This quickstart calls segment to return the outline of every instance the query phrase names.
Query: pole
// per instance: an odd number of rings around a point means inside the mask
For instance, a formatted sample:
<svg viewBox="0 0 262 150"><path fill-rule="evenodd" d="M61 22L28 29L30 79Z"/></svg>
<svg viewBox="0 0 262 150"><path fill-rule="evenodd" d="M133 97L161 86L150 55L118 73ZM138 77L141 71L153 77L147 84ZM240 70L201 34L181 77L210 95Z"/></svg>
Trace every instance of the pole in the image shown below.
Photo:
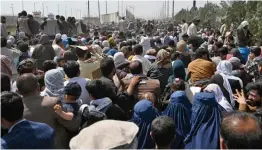
<svg viewBox="0 0 262 150"><path fill-rule="evenodd" d="M169 18L169 0L167 0L167 18Z"/></svg>
<svg viewBox="0 0 262 150"><path fill-rule="evenodd" d="M88 1L88 16L90 19L90 6L89 8L90 5L89 0Z"/></svg>
<svg viewBox="0 0 262 150"><path fill-rule="evenodd" d="M24 1L22 0L22 10L24 10Z"/></svg>
<svg viewBox="0 0 262 150"><path fill-rule="evenodd" d="M48 14L48 6L46 6L47 12L47 16Z"/></svg>
<svg viewBox="0 0 262 150"><path fill-rule="evenodd" d="M172 5L172 18L174 18L174 0L173 0Z"/></svg>
<svg viewBox="0 0 262 150"><path fill-rule="evenodd" d="M98 13L99 17L98 15L100 21L100 4L99 0L98 1Z"/></svg>
<svg viewBox="0 0 262 150"><path fill-rule="evenodd" d="M106 3L106 15L107 13L107 0L105 1Z"/></svg>
<svg viewBox="0 0 262 150"><path fill-rule="evenodd" d="M11 4L12 12L13 17L12 18L12 23L14 19L14 13L13 4Z"/></svg>
<svg viewBox="0 0 262 150"><path fill-rule="evenodd" d="M124 12L123 8L124 10L123 5L123 0L122 1L122 9L121 7L122 13L122 18L124 15L124 13L123 10Z"/></svg>
<svg viewBox="0 0 262 150"><path fill-rule="evenodd" d="M59 7L59 3L58 6L58 16L60 14Z"/></svg>
<svg viewBox="0 0 262 150"><path fill-rule="evenodd" d="M118 14L120 14L120 6L119 8L120 4L119 6L119 0L118 1Z"/></svg>
<svg viewBox="0 0 262 150"><path fill-rule="evenodd" d="M65 8L65 17L67 17L66 5Z"/></svg>
<svg viewBox="0 0 262 150"><path fill-rule="evenodd" d="M44 3L42 3L43 13L43 18L44 16Z"/></svg>

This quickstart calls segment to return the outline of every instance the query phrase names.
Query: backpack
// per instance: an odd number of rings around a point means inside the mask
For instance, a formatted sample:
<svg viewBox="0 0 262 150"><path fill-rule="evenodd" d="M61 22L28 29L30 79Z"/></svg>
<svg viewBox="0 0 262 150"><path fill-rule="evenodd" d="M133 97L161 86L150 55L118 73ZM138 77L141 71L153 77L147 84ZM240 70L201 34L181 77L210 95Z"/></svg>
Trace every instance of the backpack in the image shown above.
<svg viewBox="0 0 262 150"><path fill-rule="evenodd" d="M105 108L106 109L101 110L95 106L94 105L90 105L84 104L80 107L79 112L78 118L80 125L80 130L84 129L84 128L89 126L96 122L106 119L107 117L105 113L107 110L111 105L110 106Z"/></svg>

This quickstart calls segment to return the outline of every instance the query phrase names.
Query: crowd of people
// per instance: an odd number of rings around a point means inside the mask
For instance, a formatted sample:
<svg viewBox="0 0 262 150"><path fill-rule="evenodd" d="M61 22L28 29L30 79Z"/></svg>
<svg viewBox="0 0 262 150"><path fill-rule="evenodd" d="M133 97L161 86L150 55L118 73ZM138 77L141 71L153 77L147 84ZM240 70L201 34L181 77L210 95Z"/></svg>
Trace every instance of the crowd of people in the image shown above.
<svg viewBox="0 0 262 150"><path fill-rule="evenodd" d="M5 25L5 17L1 17L1 148L6 149L117 149L238 149L262 149L262 58L261 47L249 45L252 35L248 29L248 21L243 21L235 32L222 23L221 29L206 28L200 29L200 20L196 18L189 24L183 19L180 25L170 21L163 23L155 21L149 21L144 24L139 21L126 21L122 17L119 23L111 23L110 29L102 28L87 29L83 21L76 22L75 18L69 17L65 22L65 17L56 15L56 21L51 13L41 24L35 22L32 15L27 15L26 11L22 11L17 22L17 34L13 35L8 34Z"/></svg>

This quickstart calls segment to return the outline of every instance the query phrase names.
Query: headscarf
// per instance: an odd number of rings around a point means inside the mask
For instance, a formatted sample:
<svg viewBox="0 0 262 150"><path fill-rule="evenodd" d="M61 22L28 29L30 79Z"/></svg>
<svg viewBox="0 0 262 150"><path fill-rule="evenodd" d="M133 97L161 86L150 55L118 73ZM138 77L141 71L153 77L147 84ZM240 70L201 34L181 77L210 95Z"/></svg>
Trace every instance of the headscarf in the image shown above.
<svg viewBox="0 0 262 150"><path fill-rule="evenodd" d="M105 39L102 43L102 46L105 47L109 47L109 42L106 40Z"/></svg>
<svg viewBox="0 0 262 150"><path fill-rule="evenodd" d="M26 38L25 32L19 32L18 37L19 39Z"/></svg>
<svg viewBox="0 0 262 150"><path fill-rule="evenodd" d="M115 46L116 44L115 39L114 41L113 37L110 37L108 40L110 46Z"/></svg>
<svg viewBox="0 0 262 150"><path fill-rule="evenodd" d="M59 97L62 101L63 100L64 94L64 74L61 68L56 68L58 69L53 69L46 72L45 75L44 82L45 80L45 90L43 92L43 96L55 97Z"/></svg>
<svg viewBox="0 0 262 150"><path fill-rule="evenodd" d="M232 64L229 61L225 60L224 60L222 61L218 64L216 70L217 68L217 70L216 74L217 73L221 75L223 79L223 84L224 88L228 91L230 100L232 106L234 107L235 103L235 101L233 99L233 92L230 84L228 80L228 79L239 80L241 87L243 87L243 85L242 80L237 77L235 77L231 75L233 68Z"/></svg>
<svg viewBox="0 0 262 150"><path fill-rule="evenodd" d="M183 91L177 91L173 93L170 98L170 102L165 110L162 114L170 117L174 120L176 129L176 138L172 147L172 149L179 149L184 148L183 140L185 139L187 135L190 131L191 126L189 125L191 124L190 122L192 105L188 99L185 92Z"/></svg>
<svg viewBox="0 0 262 150"><path fill-rule="evenodd" d="M11 45L14 45L15 43L15 38L13 36L9 36L8 40L12 41L11 42Z"/></svg>
<svg viewBox="0 0 262 150"><path fill-rule="evenodd" d="M233 110L233 109L231 105L229 103L224 96L222 91L220 87L216 84L209 84L204 90L204 92L213 92L215 95L216 100L220 105L221 106L228 112L234 111Z"/></svg>
<svg viewBox="0 0 262 150"><path fill-rule="evenodd" d="M63 36L59 33L58 32L55 36L55 39L61 39L61 36Z"/></svg>
<svg viewBox="0 0 262 150"><path fill-rule="evenodd" d="M49 44L50 43L48 35L44 34L43 34L40 39L39 42L40 44L44 45L45 44Z"/></svg>
<svg viewBox="0 0 262 150"><path fill-rule="evenodd" d="M130 122L134 122L139 128L139 131L137 135L138 139L138 149L152 149L156 146L155 145L150 136L150 132L151 124L154 119L159 116L159 113L155 107L154 109L152 102L148 101L150 100L143 99L145 100L140 100L134 107L134 112L133 116L130 121Z"/></svg>
<svg viewBox="0 0 262 150"><path fill-rule="evenodd" d="M106 55L111 56L113 57L118 51L115 49L109 49L109 50L106 54Z"/></svg>
<svg viewBox="0 0 262 150"><path fill-rule="evenodd" d="M190 132L184 141L186 145L185 148L188 149L219 149L219 139L220 141L219 129L221 121L221 113L218 107L218 103L216 102L215 95L214 93L206 93L200 92L202 93L196 93L194 99L192 108L191 125L191 130Z"/></svg>
<svg viewBox="0 0 262 150"><path fill-rule="evenodd" d="M10 59L6 56L5 55L1 55L1 72L2 72L8 75L10 79L11 77L12 79L12 69L10 68L12 63Z"/></svg>
<svg viewBox="0 0 262 150"><path fill-rule="evenodd" d="M83 45L86 45L87 41L86 42L86 38L81 38L81 41Z"/></svg>
<svg viewBox="0 0 262 150"><path fill-rule="evenodd" d="M249 25L250 24L246 21L245 21L241 22L241 23L239 27L242 28Z"/></svg>
<svg viewBox="0 0 262 150"><path fill-rule="evenodd" d="M121 68L121 67L129 64L130 63L126 60L124 55L123 52L117 52L114 56L114 61L116 68L119 68L117 69Z"/></svg>

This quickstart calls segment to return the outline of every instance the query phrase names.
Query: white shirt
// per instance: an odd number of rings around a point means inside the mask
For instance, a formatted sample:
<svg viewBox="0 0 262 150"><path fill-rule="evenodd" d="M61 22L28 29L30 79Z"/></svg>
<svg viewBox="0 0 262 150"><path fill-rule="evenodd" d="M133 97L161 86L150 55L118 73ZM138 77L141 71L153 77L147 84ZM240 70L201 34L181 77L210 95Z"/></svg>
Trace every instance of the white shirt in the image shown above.
<svg viewBox="0 0 262 150"><path fill-rule="evenodd" d="M16 125L26 120L24 119L21 120L16 123L10 128L9 127L8 133L10 133L14 127Z"/></svg>
<svg viewBox="0 0 262 150"><path fill-rule="evenodd" d="M6 26L6 24L0 23L1 29L1 36L5 37L6 39L8 35L8 34Z"/></svg>
<svg viewBox="0 0 262 150"><path fill-rule="evenodd" d="M187 36L197 36L197 29L195 24L193 22L188 28L187 34L189 35Z"/></svg>
<svg viewBox="0 0 262 150"><path fill-rule="evenodd" d="M65 86L69 83L76 82L81 86L82 94L81 92L80 98L83 102L85 104L89 104L91 100L89 96L89 94L85 87L88 81L89 83L90 79L79 77L75 77L73 78L72 78L64 82L64 86Z"/></svg>
<svg viewBox="0 0 262 150"><path fill-rule="evenodd" d="M151 48L150 39L148 36L144 36L146 37L142 36L141 38L141 42L140 43L143 47L143 54L145 54L147 50L149 50Z"/></svg>
<svg viewBox="0 0 262 150"><path fill-rule="evenodd" d="M138 55L135 55L132 60L132 61L137 60L139 60L142 64L143 70L143 74L146 75L147 75L147 71L148 72L151 65L151 62L147 59L142 56Z"/></svg>
<svg viewBox="0 0 262 150"><path fill-rule="evenodd" d="M61 53L62 49L59 45L55 44L51 46L53 47L53 48L57 57L61 57Z"/></svg>
<svg viewBox="0 0 262 150"><path fill-rule="evenodd" d="M122 32L120 31L124 32L125 30L125 21L121 19L119 22L119 31Z"/></svg>
<svg viewBox="0 0 262 150"><path fill-rule="evenodd" d="M186 34L188 29L188 24L186 23L185 22L182 26L181 30L182 34Z"/></svg>

